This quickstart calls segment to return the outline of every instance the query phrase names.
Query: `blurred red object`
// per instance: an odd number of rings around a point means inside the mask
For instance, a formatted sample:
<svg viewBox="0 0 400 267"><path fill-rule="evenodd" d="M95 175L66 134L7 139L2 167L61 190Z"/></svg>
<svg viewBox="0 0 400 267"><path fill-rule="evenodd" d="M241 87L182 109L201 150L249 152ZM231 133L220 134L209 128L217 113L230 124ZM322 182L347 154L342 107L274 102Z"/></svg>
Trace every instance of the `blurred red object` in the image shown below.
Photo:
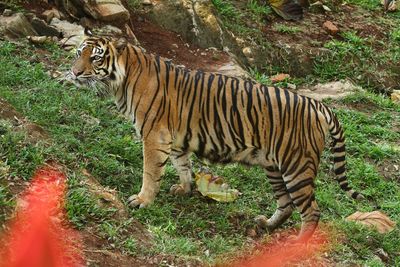
<svg viewBox="0 0 400 267"><path fill-rule="evenodd" d="M2 239L2 246L0 249L0 255L3 259L0 260L0 267L68 267L83 266L83 259L81 255L81 251L80 238L77 232L68 227L66 223L64 209L64 201L66 186L66 178L62 172L56 167L46 167L37 171L28 187L17 201L17 208L15 217L10 224L10 230L6 233Z"/></svg>
<svg viewBox="0 0 400 267"><path fill-rule="evenodd" d="M264 246L257 248L257 253L254 253L255 255L245 257L233 263L229 264L230 267L272 267L295 266L304 266L301 264L307 262L306 266L321 266L323 265L319 260L317 256L321 253L329 242L328 235L327 233L318 229L313 235L310 240L301 242L295 242L295 236L288 237L287 233L280 237L274 239Z"/></svg>

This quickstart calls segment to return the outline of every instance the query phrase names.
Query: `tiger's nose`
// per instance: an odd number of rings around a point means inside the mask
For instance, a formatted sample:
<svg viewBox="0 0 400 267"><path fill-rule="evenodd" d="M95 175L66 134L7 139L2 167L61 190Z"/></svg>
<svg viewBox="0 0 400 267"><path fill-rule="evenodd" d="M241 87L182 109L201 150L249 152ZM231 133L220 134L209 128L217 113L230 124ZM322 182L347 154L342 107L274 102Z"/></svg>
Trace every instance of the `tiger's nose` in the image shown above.
<svg viewBox="0 0 400 267"><path fill-rule="evenodd" d="M72 72L76 77L80 76L83 72L83 70L78 70L73 68L72 71Z"/></svg>

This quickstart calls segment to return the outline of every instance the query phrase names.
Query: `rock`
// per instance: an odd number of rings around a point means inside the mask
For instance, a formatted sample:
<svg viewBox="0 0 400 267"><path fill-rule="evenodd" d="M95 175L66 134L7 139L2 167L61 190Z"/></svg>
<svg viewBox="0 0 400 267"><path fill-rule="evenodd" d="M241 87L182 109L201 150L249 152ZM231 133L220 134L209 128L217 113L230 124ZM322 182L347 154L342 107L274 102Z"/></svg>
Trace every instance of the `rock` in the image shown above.
<svg viewBox="0 0 400 267"><path fill-rule="evenodd" d="M396 103L400 103L400 90L393 90L392 94L391 95L391 100Z"/></svg>
<svg viewBox="0 0 400 267"><path fill-rule="evenodd" d="M154 23L164 28L178 33L183 36L184 39L191 41L195 44L203 48L212 46L221 49L223 46L223 31L218 18L214 15L212 2L210 1L178 0L176 1L154 1L154 5L148 13L148 19Z"/></svg>
<svg viewBox="0 0 400 267"><path fill-rule="evenodd" d="M243 54L248 58L251 58L253 54L253 52L251 48L250 47L246 47L242 49Z"/></svg>
<svg viewBox="0 0 400 267"><path fill-rule="evenodd" d="M29 41L35 44L43 44L47 42L52 42L54 41L51 37L47 36L29 36L27 37Z"/></svg>
<svg viewBox="0 0 400 267"><path fill-rule="evenodd" d="M91 15L94 19L103 21L107 22L116 21L124 22L129 20L130 16L128 11L122 4L119 0L101 0L93 1L85 0L84 9L87 14Z"/></svg>
<svg viewBox="0 0 400 267"><path fill-rule="evenodd" d="M75 23L71 23L67 21L62 21L56 18L55 18L51 21L50 25L54 27L59 31L62 33L63 37L68 37L74 35L84 35L84 28L81 26Z"/></svg>
<svg viewBox="0 0 400 267"><path fill-rule="evenodd" d="M74 48L81 43L84 37L84 28L81 26L74 23L71 23L67 21L62 21L56 18L53 18L50 24L50 25L55 27L57 30L61 32L64 39L61 40L61 44L64 49L66 50L70 50Z"/></svg>
<svg viewBox="0 0 400 267"><path fill-rule="evenodd" d="M152 0L143 0L142 3L142 5L146 6L150 6L154 4L150 1Z"/></svg>
<svg viewBox="0 0 400 267"><path fill-rule="evenodd" d="M60 11L54 8L53 9L47 10L42 13L42 17L43 15L46 19L46 22L49 23L50 23L53 18L61 19L63 17Z"/></svg>
<svg viewBox="0 0 400 267"><path fill-rule="evenodd" d="M318 84L310 88L300 88L297 93L313 98L317 100L322 100L326 98L338 99L344 97L357 90L361 90L361 88L355 85L351 82L347 80L343 80L341 81L336 81L323 84Z"/></svg>
<svg viewBox="0 0 400 267"><path fill-rule="evenodd" d="M281 82L291 77L290 76L289 74L282 73L280 73L270 77L271 82L274 83Z"/></svg>
<svg viewBox="0 0 400 267"><path fill-rule="evenodd" d="M12 14L13 13L11 9L4 9L3 14L3 16L11 16Z"/></svg>
<svg viewBox="0 0 400 267"><path fill-rule="evenodd" d="M323 23L323 27L329 34L333 35L336 35L339 31L338 27L330 21L326 21Z"/></svg>
<svg viewBox="0 0 400 267"><path fill-rule="evenodd" d="M60 37L61 33L61 32L54 27L49 25L43 20L40 19L36 17L35 17L31 20L31 24L37 33L42 36L53 36Z"/></svg>
<svg viewBox="0 0 400 267"><path fill-rule="evenodd" d="M287 84L287 88L293 91L295 91L297 88L296 84L288 83Z"/></svg>
<svg viewBox="0 0 400 267"><path fill-rule="evenodd" d="M216 72L229 76L239 77L246 78L250 77L249 73L244 70L240 65L232 60L232 61L229 62L219 67L216 71Z"/></svg>
<svg viewBox="0 0 400 267"><path fill-rule="evenodd" d="M22 13L17 13L13 15L8 17L2 16L0 16L0 32L4 32L5 35L12 38L16 38L37 35L37 33L27 19Z"/></svg>
<svg viewBox="0 0 400 267"><path fill-rule="evenodd" d="M114 26L110 25L106 25L98 29L98 32L100 32L100 34L111 35L122 35L122 30Z"/></svg>

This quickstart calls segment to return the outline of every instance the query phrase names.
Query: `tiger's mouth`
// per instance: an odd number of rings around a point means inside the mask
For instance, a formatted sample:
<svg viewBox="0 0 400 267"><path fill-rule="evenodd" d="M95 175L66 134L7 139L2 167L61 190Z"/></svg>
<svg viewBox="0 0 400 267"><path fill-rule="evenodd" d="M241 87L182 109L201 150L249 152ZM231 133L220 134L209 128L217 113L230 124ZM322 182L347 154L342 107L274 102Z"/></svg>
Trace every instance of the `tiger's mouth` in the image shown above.
<svg viewBox="0 0 400 267"><path fill-rule="evenodd" d="M72 71L69 71L65 73L64 78L66 81L70 82L79 87L87 86L87 87L95 85L98 79L96 77L92 76L87 76L81 77L83 76L76 77L78 76L74 75Z"/></svg>

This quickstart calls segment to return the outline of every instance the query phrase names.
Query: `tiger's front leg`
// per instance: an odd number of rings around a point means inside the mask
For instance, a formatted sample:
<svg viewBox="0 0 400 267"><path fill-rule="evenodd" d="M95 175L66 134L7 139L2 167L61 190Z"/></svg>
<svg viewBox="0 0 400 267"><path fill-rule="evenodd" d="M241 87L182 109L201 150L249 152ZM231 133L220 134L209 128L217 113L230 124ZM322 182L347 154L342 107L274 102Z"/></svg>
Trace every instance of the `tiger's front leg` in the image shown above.
<svg viewBox="0 0 400 267"><path fill-rule="evenodd" d="M133 207L139 206L140 209L147 206L153 202L160 188L160 181L164 171L164 168L168 160L171 150L171 139L165 135L157 135L155 136L150 136L143 141L143 180L141 189L139 193L131 196L128 200L128 204Z"/></svg>

